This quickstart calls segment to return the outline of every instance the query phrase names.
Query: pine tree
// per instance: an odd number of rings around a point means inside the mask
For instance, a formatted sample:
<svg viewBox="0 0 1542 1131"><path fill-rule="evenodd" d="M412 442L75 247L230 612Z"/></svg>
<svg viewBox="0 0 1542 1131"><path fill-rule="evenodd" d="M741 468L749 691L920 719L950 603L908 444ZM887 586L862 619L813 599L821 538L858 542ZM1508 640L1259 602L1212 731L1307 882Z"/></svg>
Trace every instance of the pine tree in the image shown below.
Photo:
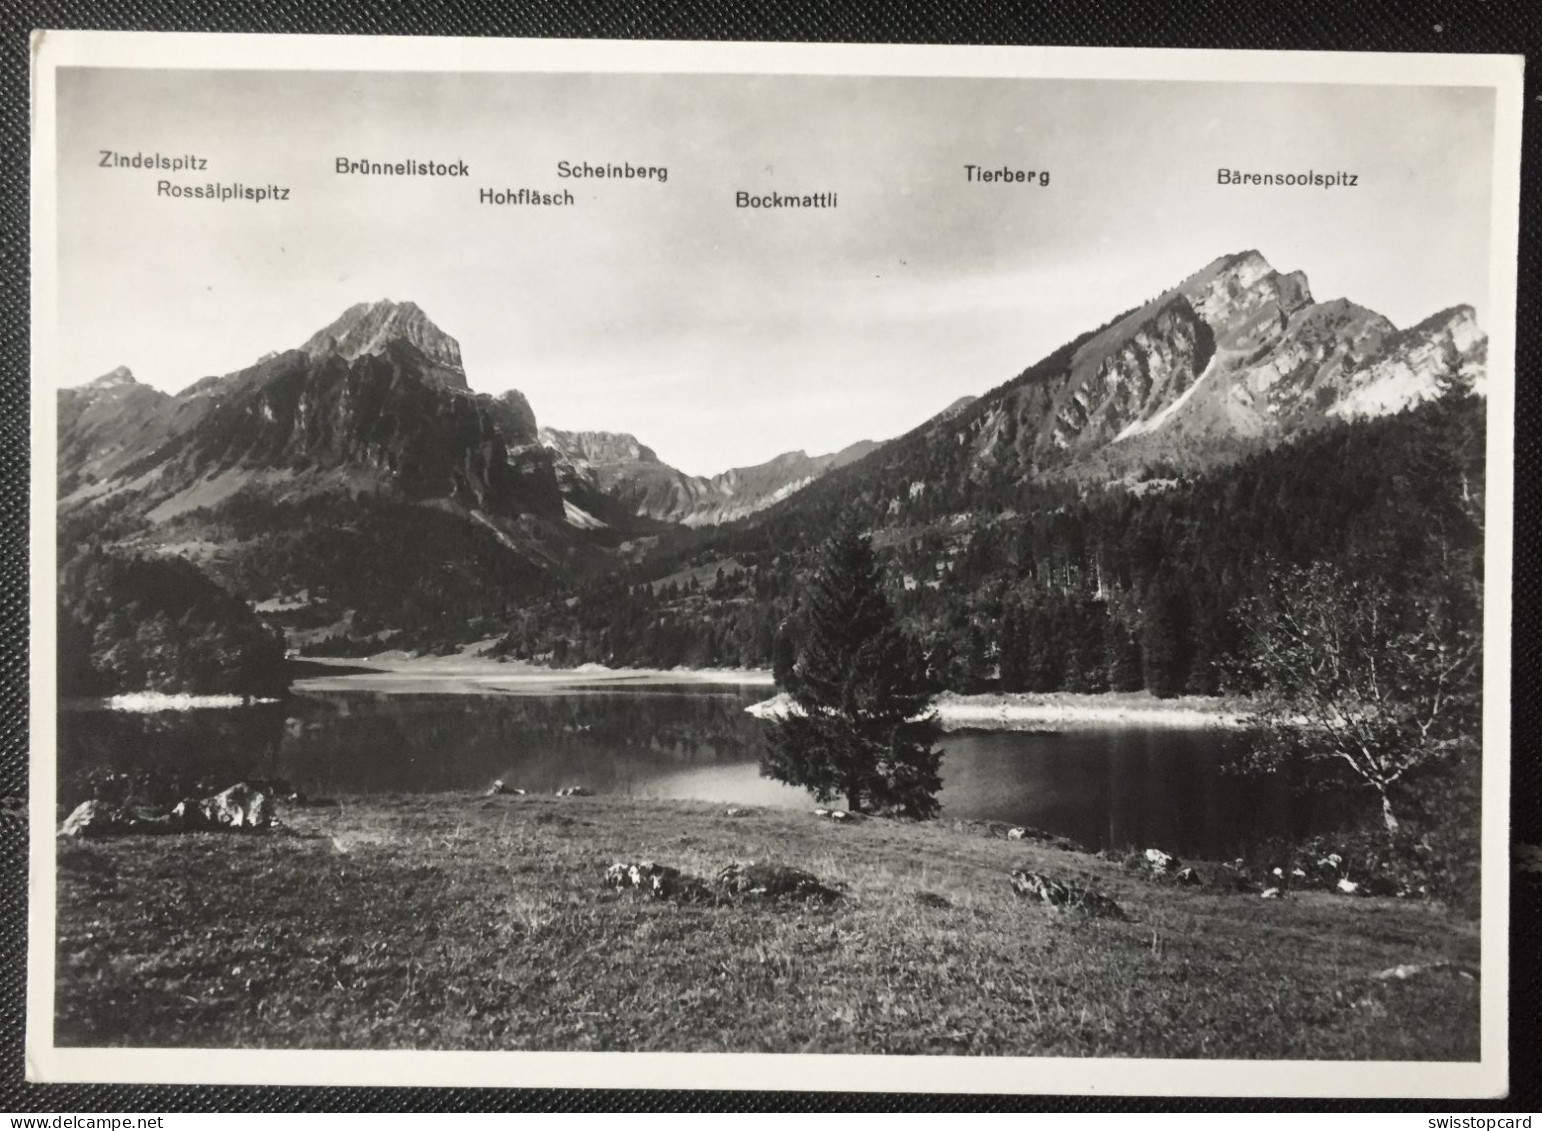
<svg viewBox="0 0 1542 1131"><path fill-rule="evenodd" d="M1144 606L1141 646L1143 676L1146 689L1159 698L1171 698L1181 694L1185 684L1187 668L1183 645L1183 626L1179 599L1176 595L1154 587Z"/></svg>
<svg viewBox="0 0 1542 1131"><path fill-rule="evenodd" d="M763 776L811 790L822 802L844 797L850 810L893 809L918 818L937 814L941 752L934 747L940 729L929 707L931 695L919 649L898 629L869 540L848 522L822 547L801 620L805 627L793 686L787 688L796 708L775 724L760 767Z"/></svg>
<svg viewBox="0 0 1542 1131"><path fill-rule="evenodd" d="M1105 625L1107 618L1102 602L1086 598L1068 602L1066 611L1069 643L1066 682L1067 689L1085 693L1095 693L1108 690L1107 663L1104 650Z"/></svg>
<svg viewBox="0 0 1542 1131"><path fill-rule="evenodd" d="M1189 694L1214 695L1219 691L1219 673L1217 665L1219 660L1218 631L1215 622L1208 616L1196 615L1192 633L1192 657L1185 689Z"/></svg>
<svg viewBox="0 0 1542 1131"><path fill-rule="evenodd" d="M1030 611L1027 623L1028 646L1026 652L1027 690L1034 692L1046 692L1060 690L1063 685L1063 666L1061 652L1056 641L1053 622L1042 606L1036 605Z"/></svg>
<svg viewBox="0 0 1542 1131"><path fill-rule="evenodd" d="M1116 691L1138 691L1144 686L1139 645L1129 630L1117 616L1109 615L1104 622L1104 651L1109 689Z"/></svg>
<svg viewBox="0 0 1542 1131"><path fill-rule="evenodd" d="M796 682L796 647L790 623L785 622L777 628L772 649L772 668L774 679L778 686L789 691L793 690Z"/></svg>
<svg viewBox="0 0 1542 1131"><path fill-rule="evenodd" d="M1031 642L1029 637L1027 612L1018 604L1014 603L1008 609L1002 621L999 650L1000 658L1000 685L1004 692L1020 692L1027 689L1029 680L1027 663Z"/></svg>

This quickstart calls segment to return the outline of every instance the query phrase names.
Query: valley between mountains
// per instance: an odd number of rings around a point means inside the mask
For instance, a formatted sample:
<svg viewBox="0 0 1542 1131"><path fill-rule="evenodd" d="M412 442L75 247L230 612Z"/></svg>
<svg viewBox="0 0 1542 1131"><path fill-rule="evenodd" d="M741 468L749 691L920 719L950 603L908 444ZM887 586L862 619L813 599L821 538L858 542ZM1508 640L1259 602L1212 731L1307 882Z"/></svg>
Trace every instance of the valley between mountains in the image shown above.
<svg viewBox="0 0 1542 1131"><path fill-rule="evenodd" d="M1237 635L1228 613L1285 567L1327 561L1408 592L1480 547L1486 340L1471 307L1455 306L1404 329L1346 298L1317 299L1304 272L1278 272L1257 250L1218 257L1161 294L1082 333L1003 383L947 406L917 406L917 428L815 456L799 451L708 477L678 471L634 435L553 428L520 392L478 393L455 339L410 301L357 304L301 343L168 395L122 369L58 393L61 676L65 690L229 690L253 676L229 657L230 594L300 653L360 656L392 648L436 653L487 640L496 655L556 665L771 667L795 630L808 555L846 515L871 532L905 628L922 644L938 682L954 690L1219 692ZM188 623L207 625L198 647L168 658Z"/></svg>
<svg viewBox="0 0 1542 1131"><path fill-rule="evenodd" d="M1481 1056L1481 684L1487 343L1472 309L1459 305L1404 328L1249 251L1222 257L970 398L918 408L911 432L697 477L670 466L638 436L554 428L520 392L480 393L455 340L410 301L356 305L302 343L169 395L120 370L59 394L59 677L61 837L55 1031L62 1046L545 1049L1473 1061ZM871 746L886 775L920 777L895 736L929 726L927 701L961 727L987 729L1029 701L1038 733L947 734L941 798L926 811L857 804L813 811L756 787L802 788L776 739L810 721L889 727ZM1256 722L1305 671L1380 744L1349 771L1331 740L1272 764L1264 726L1224 734L1187 708L1241 706ZM141 715L97 709L99 697L143 690L283 698L302 657L327 660L285 703ZM880 606L883 624L843 655L842 709L803 704L822 646ZM1260 669L1260 611L1307 609L1319 644ZM272 791L285 800L278 828L206 826L201 807ZM851 605L832 605L829 563L861 559ZM793 697L775 726L745 712L767 713L765 668ZM677 670L655 684L587 666ZM1070 734L1092 705L1114 726ZM727 668L754 688L712 686Z"/></svg>

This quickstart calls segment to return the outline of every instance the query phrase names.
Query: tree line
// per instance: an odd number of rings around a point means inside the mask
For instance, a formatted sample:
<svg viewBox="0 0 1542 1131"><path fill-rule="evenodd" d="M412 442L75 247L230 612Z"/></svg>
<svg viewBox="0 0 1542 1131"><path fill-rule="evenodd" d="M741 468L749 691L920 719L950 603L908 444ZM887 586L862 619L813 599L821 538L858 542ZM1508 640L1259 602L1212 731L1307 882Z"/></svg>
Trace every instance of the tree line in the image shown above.
<svg viewBox="0 0 1542 1131"><path fill-rule="evenodd" d="M197 567L180 558L158 559L119 554L88 545L60 566L57 617L58 692L64 697L99 696L138 691L279 696L288 688L283 637L261 623L244 601L211 582Z"/></svg>
<svg viewBox="0 0 1542 1131"><path fill-rule="evenodd" d="M898 620L921 649L937 684L961 691L1147 690L1159 696L1239 690L1237 663L1245 642L1239 612L1290 570L1321 562L1395 594L1418 594L1458 571L1479 571L1483 480L1483 404L1475 398L1450 397L1389 418L1331 426L1223 469L1171 480L1152 480L1147 491L1070 488L1064 481L1023 483L1013 508L951 512L933 522L855 496L847 513L870 532ZM818 509L708 532L691 531L647 560L512 610L500 648L509 655L562 665L590 662L643 666L771 666L781 638L804 634L814 548L839 521Z"/></svg>

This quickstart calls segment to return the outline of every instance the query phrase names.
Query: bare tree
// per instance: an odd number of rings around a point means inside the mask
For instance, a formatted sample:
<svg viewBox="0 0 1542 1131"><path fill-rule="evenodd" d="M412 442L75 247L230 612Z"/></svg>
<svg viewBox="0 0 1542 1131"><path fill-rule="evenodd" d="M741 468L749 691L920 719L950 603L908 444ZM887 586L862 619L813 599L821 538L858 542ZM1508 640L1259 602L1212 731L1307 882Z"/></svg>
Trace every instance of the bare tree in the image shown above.
<svg viewBox="0 0 1542 1131"><path fill-rule="evenodd" d="M1331 566L1319 564L1278 576L1266 597L1250 602L1241 613L1253 645L1247 671L1259 705L1251 762L1256 769L1275 770L1291 757L1339 762L1378 794L1388 833L1399 830L1392 797L1411 775L1459 752L1476 734L1479 650L1476 583L1429 586L1419 596L1399 599L1378 583L1345 577Z"/></svg>

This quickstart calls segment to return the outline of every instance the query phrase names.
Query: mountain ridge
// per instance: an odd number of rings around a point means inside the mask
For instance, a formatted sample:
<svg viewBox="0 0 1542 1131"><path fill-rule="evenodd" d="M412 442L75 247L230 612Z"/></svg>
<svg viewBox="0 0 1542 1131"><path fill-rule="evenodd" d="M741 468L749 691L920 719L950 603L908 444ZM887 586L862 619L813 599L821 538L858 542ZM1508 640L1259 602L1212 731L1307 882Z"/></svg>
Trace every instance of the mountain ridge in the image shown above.
<svg viewBox="0 0 1542 1131"><path fill-rule="evenodd" d="M143 384L125 366L58 393L60 514L74 531L106 530L139 553L195 553L236 590L256 600L287 592L333 590L332 606L371 607L379 618L437 588L454 594L435 605L508 616L544 588L638 567L678 545L710 547L772 530L792 546L816 537L839 512L855 510L888 538L949 540L981 514L1016 523L1090 487L1170 483L1328 425L1374 419L1460 391L1484 392L1487 342L1471 306L1454 305L1404 329L1346 298L1317 300L1303 271L1279 272L1253 249L1216 258L1169 289L1089 330L992 389L956 400L901 437L814 456L801 449L711 476L688 476L631 433L543 428L524 394L473 392L456 342L412 302L356 303L299 344L232 373L202 378L173 396ZM341 577L325 556L356 563L357 582ZM424 575L383 584L383 574L411 568ZM368 521L349 518L368 502Z"/></svg>
<svg viewBox="0 0 1542 1131"><path fill-rule="evenodd" d="M539 441L557 455L559 480L570 485L583 484L613 499L618 505L636 515L690 527L722 524L754 513L797 491L826 471L861 458L879 446L875 441L860 441L834 453L811 457L801 450L782 453L759 464L733 468L710 476L691 475L662 462L655 451L629 433L598 431L573 431L542 427Z"/></svg>

